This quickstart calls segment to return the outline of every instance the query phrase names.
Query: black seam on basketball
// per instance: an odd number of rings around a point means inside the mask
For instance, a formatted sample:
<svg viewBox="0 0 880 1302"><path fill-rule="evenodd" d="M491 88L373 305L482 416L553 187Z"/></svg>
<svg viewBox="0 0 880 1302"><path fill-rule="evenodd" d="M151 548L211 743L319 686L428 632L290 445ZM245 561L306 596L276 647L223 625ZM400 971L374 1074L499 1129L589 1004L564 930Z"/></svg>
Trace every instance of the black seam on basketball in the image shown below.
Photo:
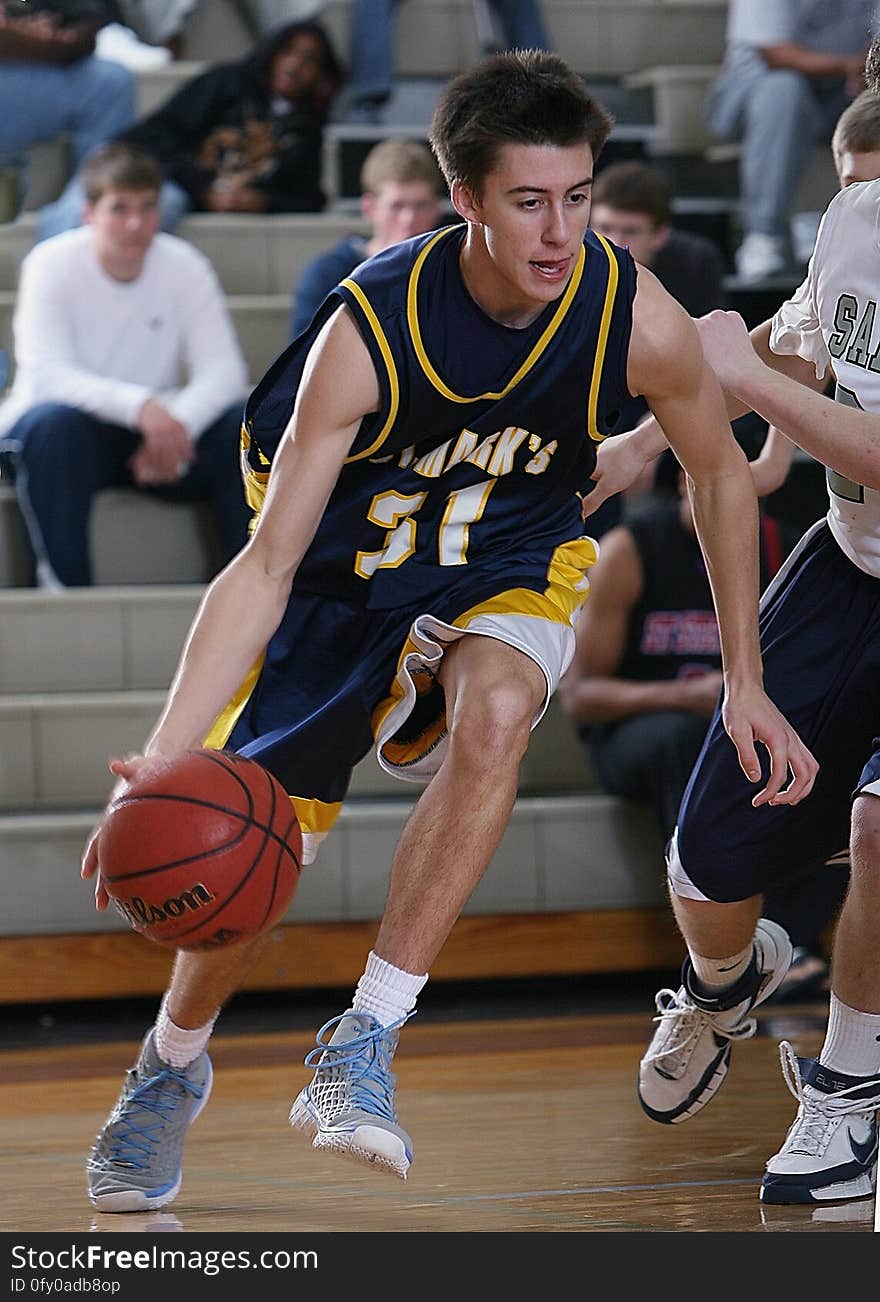
<svg viewBox="0 0 880 1302"><path fill-rule="evenodd" d="M270 827L260 824L253 820L249 826L257 828L265 833L259 848L256 852L247 871L241 878L234 889L217 907L213 912L204 914L190 927L164 938L179 943L195 931L200 931L226 909L244 889L255 871L259 862L263 855L270 835L284 848L284 843L276 834L272 834ZM272 813L276 807L277 799L275 786L267 770L259 766L266 776L272 800ZM264 913L263 926L269 913ZM160 929L157 934L162 934Z"/></svg>
<svg viewBox="0 0 880 1302"><path fill-rule="evenodd" d="M187 938L208 928L214 923L222 924L222 915L246 890L271 844L276 844L275 863L264 864L270 871L269 889L266 893L267 902L259 923L246 927L246 935L259 934L267 928L268 921L276 909L284 861L289 872L291 864L295 866L294 892L301 872L300 857L290 844L289 837L298 824L297 814L290 797L269 769L233 752L199 752L188 752L224 770L233 778L243 795L247 812L196 796L165 792L147 792L129 797L122 795L110 808L114 810L143 801L159 803L163 800L221 813L230 820L242 824L238 833L223 844L180 859L125 873L103 874L108 884L125 883L135 889L137 881L191 864L204 862L232 851L255 830L260 843L254 848L249 866L229 894L219 901L213 910L202 913L181 931L168 934L166 927L172 920L139 928L130 922L132 929L157 943L186 947ZM235 770L236 765L255 765L262 773L269 798L268 814L257 818L255 805L262 802ZM290 819L280 834L273 825L284 806L290 811ZM209 948L213 940L207 935L204 946ZM233 929L230 934L233 939L238 933ZM197 941L191 948L200 948Z"/></svg>
<svg viewBox="0 0 880 1302"><path fill-rule="evenodd" d="M124 794L112 804L108 814L122 807L145 801L158 801L165 800L223 813L242 822L243 826L238 836L210 851L205 851L181 860L167 862L144 869L110 875L101 872L106 881L112 883L139 877L145 877L223 852L234 847L251 827L255 827L279 843L296 863L297 873L301 872L300 859L285 840L296 821L295 810L282 838L273 827L254 817L254 802L248 787L234 770L231 752L190 752L221 768L234 779L244 794L248 807L248 813L197 797L170 793L145 793L128 798ZM263 765L257 765L267 781L271 795L273 816L277 801L274 776ZM257 762L235 755L235 761L249 764Z"/></svg>

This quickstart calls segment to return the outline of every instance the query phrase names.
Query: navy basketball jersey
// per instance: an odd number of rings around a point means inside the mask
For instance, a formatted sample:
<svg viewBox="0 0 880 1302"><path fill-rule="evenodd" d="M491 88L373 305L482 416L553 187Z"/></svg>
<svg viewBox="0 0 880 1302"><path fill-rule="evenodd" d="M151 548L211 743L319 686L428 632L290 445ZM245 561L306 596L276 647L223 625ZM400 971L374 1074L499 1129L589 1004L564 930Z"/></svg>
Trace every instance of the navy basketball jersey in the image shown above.
<svg viewBox="0 0 880 1302"><path fill-rule="evenodd" d="M374 362L381 390L380 411L364 418L314 539L294 580L301 591L323 592L379 610L431 599L467 567L473 577L485 570L488 589L505 573L527 588L544 582L553 549L583 533L580 496L595 465L595 446L613 427L617 410L627 398L626 370L636 272L629 253L588 232L565 292L526 329L511 329L491 319L467 293L458 266L465 227L453 226L401 243L363 263L330 295L308 330L283 353L254 390L245 410L245 472L251 504L258 508L276 448L290 417L308 351L329 314L343 302L353 315Z"/></svg>

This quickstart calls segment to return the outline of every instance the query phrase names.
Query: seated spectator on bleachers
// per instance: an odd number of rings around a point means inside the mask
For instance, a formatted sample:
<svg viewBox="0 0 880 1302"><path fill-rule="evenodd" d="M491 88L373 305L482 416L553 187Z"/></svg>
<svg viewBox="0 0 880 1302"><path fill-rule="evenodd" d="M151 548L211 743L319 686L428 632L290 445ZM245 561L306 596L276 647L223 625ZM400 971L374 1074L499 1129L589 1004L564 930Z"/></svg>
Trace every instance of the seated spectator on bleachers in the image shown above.
<svg viewBox="0 0 880 1302"><path fill-rule="evenodd" d="M361 170L361 209L371 228L370 235L354 234L346 237L305 265L291 301L290 334L292 339L308 327L315 312L329 292L362 261L401 241L429 231L439 225L443 208L441 175L429 150L419 142L402 139L388 139L370 149Z"/></svg>
<svg viewBox="0 0 880 1302"><path fill-rule="evenodd" d="M153 157L112 141L92 153L82 168L87 197L86 225L36 245L23 261L13 323L15 374L10 395L0 407L0 438L15 446L15 484L34 555L38 585L48 587L87 586L93 581L88 541L90 508L97 492L112 486L130 486L172 502L210 501L224 558L229 560L246 540L250 514L244 500L238 466L240 418L248 384L247 371L218 279L206 257L187 242L158 232L159 171Z"/></svg>
<svg viewBox="0 0 880 1302"><path fill-rule="evenodd" d="M288 213L321 211L327 202L321 186L323 131L330 105L343 76L329 38L321 25L309 22L290 24L273 33L244 60L214 65L185 84L160 107L117 138L154 155L162 169L161 227L171 232L187 211L230 213ZM64 230L80 224L84 194L69 191Z"/></svg>
<svg viewBox="0 0 880 1302"><path fill-rule="evenodd" d="M94 57L97 33L118 18L116 4L95 0L30 0L26 7L16 0L0 0L0 166L26 167L27 154L37 145L69 136L73 168L77 168L91 149L126 129L135 117L135 78L131 71L117 62ZM39 213L39 238L45 238L65 227L57 225L70 203L69 186L58 201L44 206Z"/></svg>
<svg viewBox="0 0 880 1302"><path fill-rule="evenodd" d="M642 162L628 161L611 164L598 172L592 188L591 227L617 245L627 247L637 263L650 269L669 293L695 318L725 304L722 283L725 268L722 255L715 242L701 235L673 227L671 188L660 172Z"/></svg>
<svg viewBox="0 0 880 1302"><path fill-rule="evenodd" d="M661 172L641 162L627 161L608 165L598 173L593 184L590 226L614 244L627 247L637 264L648 267L691 316L699 316L724 305L722 256L716 245L704 236L675 229L672 223L672 192ZM590 533L596 538L621 522L624 504L618 497L611 497L590 516ZM634 397L622 406L614 432L633 428L649 411L643 397ZM628 495L632 500L650 491L656 466L650 465L642 482L633 486Z"/></svg>
<svg viewBox="0 0 880 1302"><path fill-rule="evenodd" d="M351 81L348 117L351 122L374 124L381 120L382 110L393 93L395 74L394 43L394 21L398 0L353 0L351 15L350 59ZM474 16L484 53L517 48L551 49L539 0L473 0ZM502 29L498 40L495 31L482 35L491 22L494 13Z"/></svg>
<svg viewBox="0 0 880 1302"><path fill-rule="evenodd" d="M560 686L561 704L578 731L599 784L609 794L650 805L666 841L675 828L680 802L718 701L721 684L721 653L710 585L697 538L684 475L672 453L665 452L656 479L668 496L604 535L599 559L590 572L590 594L577 625L575 658ZM824 960L819 952L821 934L841 904L848 876L846 867L830 866L768 897L764 912L784 925L801 951L801 976L825 973ZM762 585L774 575L794 540L765 513L761 514L761 550Z"/></svg>
<svg viewBox="0 0 880 1302"><path fill-rule="evenodd" d="M744 281L752 282L788 270L794 261L790 224L792 202L815 142L829 139L841 110L864 88L864 60L877 5L874 0L730 0L724 63L710 90L707 109L708 127L719 138L741 140L740 187L743 204L743 240L736 254L737 275Z"/></svg>

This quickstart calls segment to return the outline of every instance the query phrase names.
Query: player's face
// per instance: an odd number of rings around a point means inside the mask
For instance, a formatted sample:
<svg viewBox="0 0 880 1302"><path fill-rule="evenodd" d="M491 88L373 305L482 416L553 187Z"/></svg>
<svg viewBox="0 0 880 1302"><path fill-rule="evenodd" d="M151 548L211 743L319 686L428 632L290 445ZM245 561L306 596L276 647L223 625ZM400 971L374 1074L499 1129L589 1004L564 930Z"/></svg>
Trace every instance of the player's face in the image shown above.
<svg viewBox="0 0 880 1302"><path fill-rule="evenodd" d="M841 188L845 188L853 183L874 180L880 178L880 150L868 152L862 152L842 151L834 156Z"/></svg>
<svg viewBox="0 0 880 1302"><path fill-rule="evenodd" d="M485 177L480 195L476 197L458 183L453 186L453 203L471 227L463 264L466 280L469 256L481 280L477 295L489 310L513 311L554 301L563 293L580 252L589 219L593 163L591 148L586 144L567 146L508 144L502 147L495 168Z"/></svg>
<svg viewBox="0 0 880 1302"><path fill-rule="evenodd" d="M112 189L105 192L97 201L86 205L85 220L92 228L96 253L102 263L123 273L128 269L134 276L138 272L148 249L159 228L160 218L158 195L154 190L137 191L122 189Z"/></svg>
<svg viewBox="0 0 880 1302"><path fill-rule="evenodd" d="M590 224L592 229L620 247L627 247L635 261L641 265L650 267L657 250L667 237L668 227L657 227L649 214L625 211L604 203L597 203L593 205Z"/></svg>
<svg viewBox="0 0 880 1302"><path fill-rule="evenodd" d="M390 180L380 188L376 194L364 195L362 202L363 211L372 224L374 241L381 248L387 248L401 241L434 229L439 224L441 213L441 202L433 186L425 181L396 182Z"/></svg>

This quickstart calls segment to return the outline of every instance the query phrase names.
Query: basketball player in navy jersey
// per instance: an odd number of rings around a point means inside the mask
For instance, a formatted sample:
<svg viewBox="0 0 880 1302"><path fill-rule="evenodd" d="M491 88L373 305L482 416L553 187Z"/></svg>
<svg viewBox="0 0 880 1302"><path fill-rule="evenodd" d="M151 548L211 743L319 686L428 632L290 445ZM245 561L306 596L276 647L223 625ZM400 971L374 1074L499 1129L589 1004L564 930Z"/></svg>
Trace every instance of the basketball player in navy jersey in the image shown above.
<svg viewBox="0 0 880 1302"><path fill-rule="evenodd" d="M712 580L726 673L725 722L757 805L797 803L812 788L816 762L764 692L757 634L757 510L748 466L730 431L721 394L689 317L628 254L587 231L592 167L611 122L561 58L534 50L494 56L451 82L438 101L430 139L464 223L398 244L355 269L259 383L245 408L245 489L258 514L251 541L207 590L188 638L165 708L141 756L111 764L120 785L160 757L205 744L239 751L270 768L289 791L300 820L308 863L339 813L353 766L373 745L385 770L428 785L401 835L393 860L386 908L351 1007L325 1024L307 1061L315 1076L293 1103L290 1120L312 1142L405 1178L412 1158L411 1140L397 1119L390 1060L432 964L499 843L515 799L521 757L574 650L574 626L597 547L583 532L581 502L600 442L629 391L647 396L691 478L697 523ZM220 1007L240 985L263 940L213 952L177 952L170 989L88 1163L89 1197L101 1211L147 1210L169 1203L179 1188L185 1131L204 1104L210 1087L209 1036ZM97 908L107 907L94 836L84 854L83 876L95 876ZM787 955L767 954L769 981L781 976ZM762 782L757 745L765 746L771 766Z"/></svg>
<svg viewBox="0 0 880 1302"><path fill-rule="evenodd" d="M793 721L821 764L813 794L799 807L749 809L751 792L728 757L717 714L685 794L667 854L670 900L688 949L680 989L657 994L658 1027L640 1066L639 1095L647 1115L661 1122L682 1122L706 1106L725 1079L732 1042L755 1033L750 1011L762 979L754 958L766 944L784 944L775 925L760 917L763 891L793 870L821 866L850 842L851 882L835 931L828 1027L818 1059L798 1059L787 1041L780 1046L784 1078L799 1107L780 1149L767 1163L759 1196L765 1204L813 1203L869 1197L876 1185L880 1072L880 545L880 244L880 180L845 187L831 202L823 218L805 282L774 316L749 334L737 313L713 312L699 322L703 346L726 391L731 419L752 408L828 468L829 514L809 529L769 588L762 601L761 636L767 691ZM621 487L663 446L662 416L625 435L600 469L598 497ZM869 50L865 75L871 92L880 94L880 37ZM821 394L829 376L836 382L836 401Z"/></svg>

